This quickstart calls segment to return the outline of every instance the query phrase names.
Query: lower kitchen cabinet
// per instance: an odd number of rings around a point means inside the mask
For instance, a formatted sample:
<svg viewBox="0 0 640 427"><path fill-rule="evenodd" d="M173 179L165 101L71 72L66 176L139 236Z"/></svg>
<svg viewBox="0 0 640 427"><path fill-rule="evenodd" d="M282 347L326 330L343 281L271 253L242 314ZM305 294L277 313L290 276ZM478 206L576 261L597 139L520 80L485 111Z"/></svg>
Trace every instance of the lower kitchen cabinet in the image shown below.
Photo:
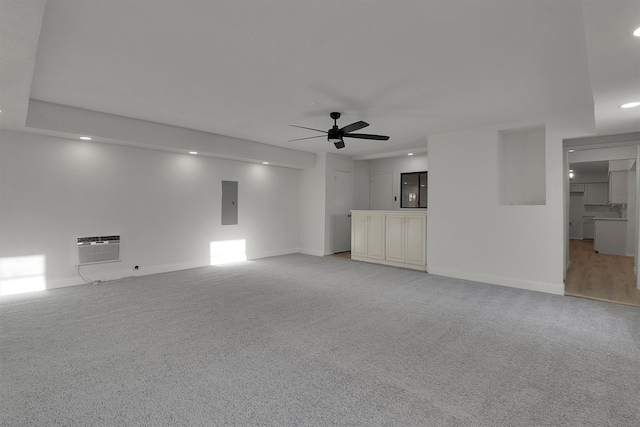
<svg viewBox="0 0 640 427"><path fill-rule="evenodd" d="M370 213L363 213L352 211L351 249L351 255L352 259L360 258L384 260L385 256L385 215L374 211Z"/></svg>
<svg viewBox="0 0 640 427"><path fill-rule="evenodd" d="M383 264L422 270L427 271L426 253L427 211L414 212L394 211L352 211L352 245L351 258L355 260L379 263Z"/></svg>
<svg viewBox="0 0 640 427"><path fill-rule="evenodd" d="M602 254L623 255L630 255L626 253L626 244L627 218L595 218L594 247L595 251Z"/></svg>

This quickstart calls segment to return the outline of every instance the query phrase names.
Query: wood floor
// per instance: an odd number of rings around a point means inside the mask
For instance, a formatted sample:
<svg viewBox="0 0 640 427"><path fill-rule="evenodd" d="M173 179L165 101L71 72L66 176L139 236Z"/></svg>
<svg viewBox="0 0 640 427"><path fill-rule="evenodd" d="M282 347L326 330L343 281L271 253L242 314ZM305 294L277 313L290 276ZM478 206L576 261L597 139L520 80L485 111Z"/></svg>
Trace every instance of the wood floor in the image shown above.
<svg viewBox="0 0 640 427"><path fill-rule="evenodd" d="M634 258L624 256L599 254L594 251L593 241L570 240L570 255L571 265L567 273L567 278L565 282L565 295L587 298L636 306L640 306L640 292L636 287L636 277L633 271L634 265ZM351 259L351 251L327 255L333 257L347 259Z"/></svg>
<svg viewBox="0 0 640 427"><path fill-rule="evenodd" d="M341 252L329 255L328 256L339 258L347 259L351 259L351 252L349 251L345 251L347 252Z"/></svg>
<svg viewBox="0 0 640 427"><path fill-rule="evenodd" d="M565 295L581 297L625 304L629 305L640 306L640 291L636 287L636 277L633 271L634 265L634 258L620 255L608 255L596 253L592 241L571 239L570 244L570 265L565 282Z"/></svg>

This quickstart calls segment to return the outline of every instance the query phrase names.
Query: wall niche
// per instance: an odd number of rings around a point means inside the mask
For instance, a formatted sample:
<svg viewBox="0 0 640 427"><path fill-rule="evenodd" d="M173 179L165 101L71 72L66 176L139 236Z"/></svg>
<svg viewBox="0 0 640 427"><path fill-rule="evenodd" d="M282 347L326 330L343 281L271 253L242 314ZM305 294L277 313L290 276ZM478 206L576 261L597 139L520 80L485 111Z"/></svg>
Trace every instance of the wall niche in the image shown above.
<svg viewBox="0 0 640 427"><path fill-rule="evenodd" d="M498 170L499 204L504 205L546 205L546 165L545 154L546 132L544 125L498 131Z"/></svg>

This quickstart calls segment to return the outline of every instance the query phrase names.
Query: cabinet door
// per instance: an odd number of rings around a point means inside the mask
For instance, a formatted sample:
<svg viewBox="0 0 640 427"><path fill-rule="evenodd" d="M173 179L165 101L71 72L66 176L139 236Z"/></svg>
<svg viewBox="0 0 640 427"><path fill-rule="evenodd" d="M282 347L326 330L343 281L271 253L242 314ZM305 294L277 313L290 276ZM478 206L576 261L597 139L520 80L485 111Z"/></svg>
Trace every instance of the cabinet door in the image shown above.
<svg viewBox="0 0 640 427"><path fill-rule="evenodd" d="M402 215L398 215L388 214L386 221L386 259L391 261L404 262L404 225L405 217Z"/></svg>
<svg viewBox="0 0 640 427"><path fill-rule="evenodd" d="M372 214L368 215L367 228L367 255L369 258L380 259L385 259L385 214Z"/></svg>
<svg viewBox="0 0 640 427"><path fill-rule="evenodd" d="M611 171L609 177L609 203L616 204L623 203L627 203L628 171Z"/></svg>
<svg viewBox="0 0 640 427"><path fill-rule="evenodd" d="M593 183L591 184L585 184L585 205L604 205L608 204L608 183Z"/></svg>
<svg viewBox="0 0 640 427"><path fill-rule="evenodd" d="M426 218L423 216L407 216L405 219L405 262L410 264L425 265L426 261Z"/></svg>
<svg viewBox="0 0 640 427"><path fill-rule="evenodd" d="M360 214L354 213L352 216L351 250L352 251L352 255L366 257L367 255L367 215Z"/></svg>

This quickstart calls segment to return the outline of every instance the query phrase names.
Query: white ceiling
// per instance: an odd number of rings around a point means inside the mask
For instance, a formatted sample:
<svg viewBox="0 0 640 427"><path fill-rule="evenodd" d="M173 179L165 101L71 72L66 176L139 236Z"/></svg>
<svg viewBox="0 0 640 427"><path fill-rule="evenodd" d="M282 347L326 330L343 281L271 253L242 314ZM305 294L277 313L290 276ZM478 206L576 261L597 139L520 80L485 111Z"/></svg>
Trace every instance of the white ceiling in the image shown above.
<svg viewBox="0 0 640 427"><path fill-rule="evenodd" d="M583 175L594 174L608 174L609 168L609 161L592 161L590 162L579 162L570 164L570 169L574 171L577 176Z"/></svg>
<svg viewBox="0 0 640 427"><path fill-rule="evenodd" d="M639 0L459 0L391 1L263 0L259 1L143 0L0 0L0 128L35 131L25 126L30 99L225 135L310 152L337 151L324 137L289 143L292 139L318 135L312 131L294 128L290 124L326 130L333 124L329 112L342 112L339 127L362 119L372 125L358 132L390 135L389 142L345 139L347 147L336 153L360 156L424 147L429 135L495 124L524 121L557 113L583 113L593 117L595 134L640 131L640 108L623 110L617 105L640 98L640 39L631 35L640 24Z"/></svg>

